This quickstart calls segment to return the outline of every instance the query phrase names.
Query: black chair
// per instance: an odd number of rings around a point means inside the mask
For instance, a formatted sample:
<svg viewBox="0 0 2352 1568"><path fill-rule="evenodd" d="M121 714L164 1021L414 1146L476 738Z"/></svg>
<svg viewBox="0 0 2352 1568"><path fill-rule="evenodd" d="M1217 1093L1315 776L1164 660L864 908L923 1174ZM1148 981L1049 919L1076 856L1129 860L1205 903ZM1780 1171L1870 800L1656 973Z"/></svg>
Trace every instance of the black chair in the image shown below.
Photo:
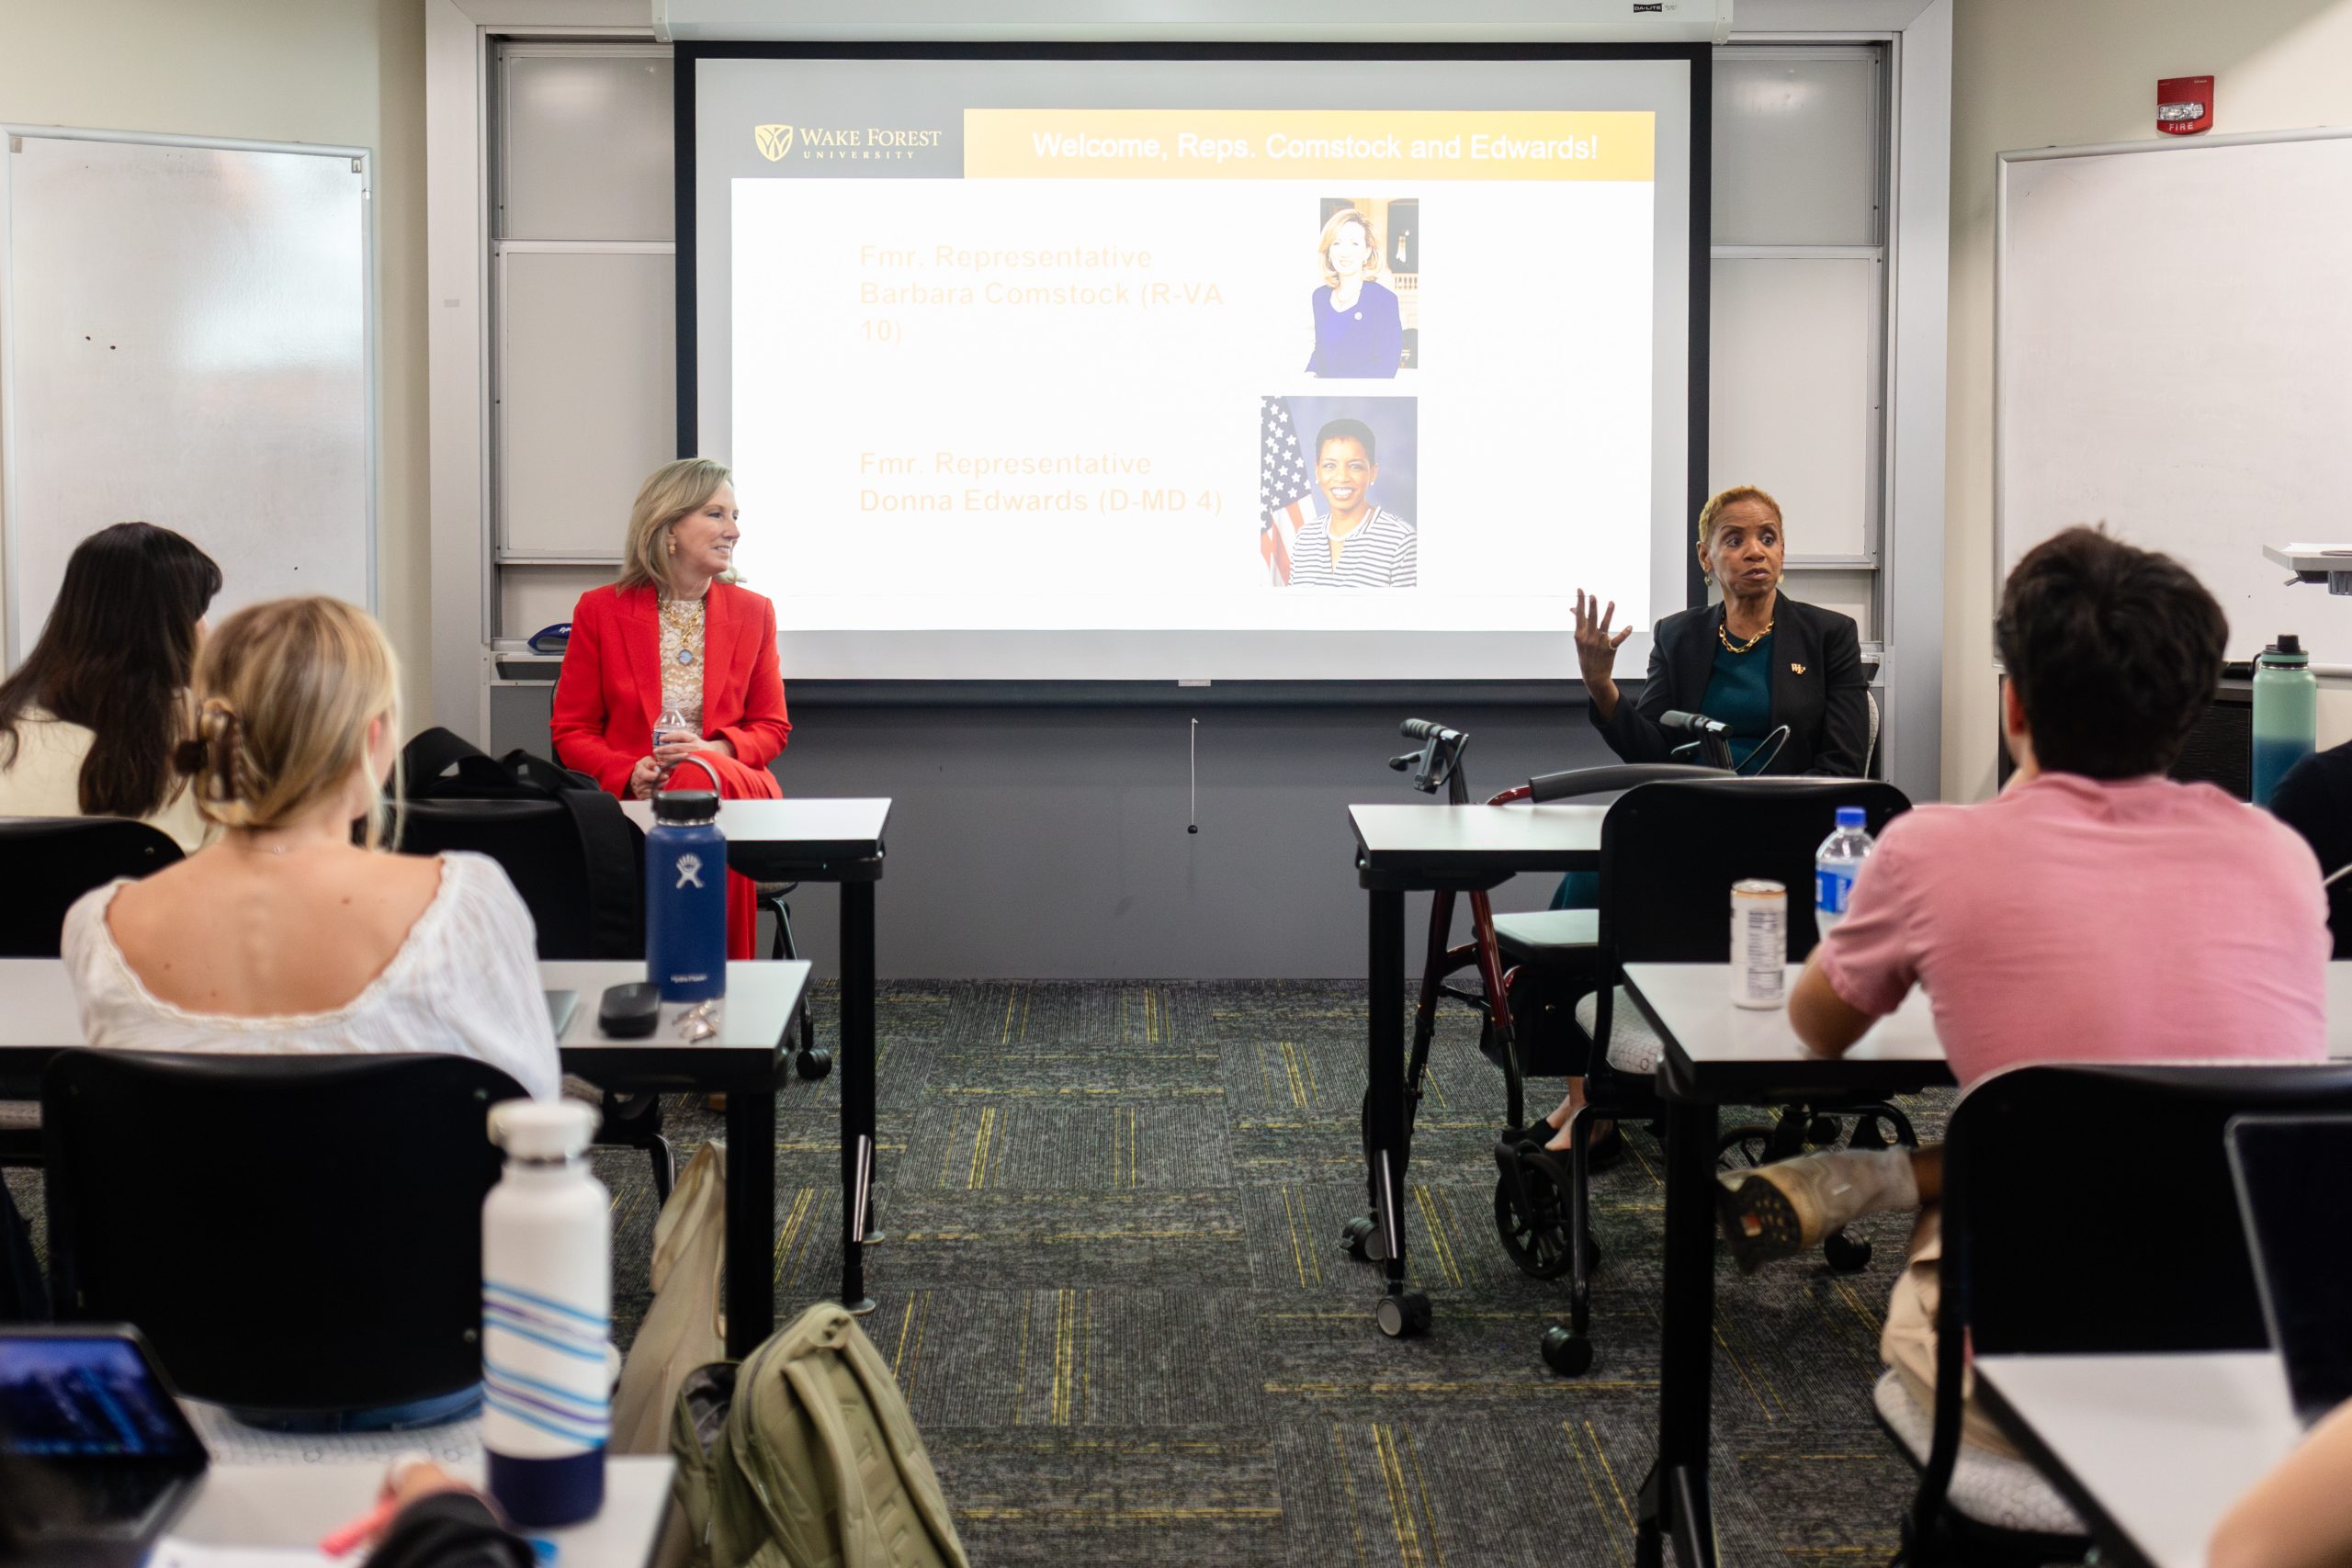
<svg viewBox="0 0 2352 1568"><path fill-rule="evenodd" d="M90 890L119 877L140 878L184 858L178 845L162 831L141 821L93 816L88 818L0 818L0 877L9 888L9 897L0 901L0 958L52 958L60 956L62 921L72 904Z"/></svg>
<svg viewBox="0 0 2352 1568"><path fill-rule="evenodd" d="M1788 889L1787 953L1792 962L1804 959L1818 941L1810 890L1815 854L1841 807L1860 807L1873 834L1910 806L1894 785L1869 780L1767 777L1687 779L1645 784L1620 797L1602 822L1597 933L1604 974L1619 978L1625 964L1640 962L1724 962L1729 948L1730 887L1746 877L1774 880ZM1566 1250L1571 1281L1569 1323L1546 1331L1542 1354L1555 1372L1576 1376L1590 1365L1589 1307L1594 1253L1589 1220L1592 1131L1596 1122L1657 1116L1655 1073L1663 1043L1621 987L1611 983L1576 1004L1576 1021L1594 1043L1584 1081L1585 1104L1572 1122L1568 1168L1528 1142L1498 1144L1497 1156L1508 1190L1498 1189L1497 1222L1522 1227L1521 1247ZM1917 1141L1906 1118L1889 1105L1793 1109L1776 1129L1736 1129L1722 1140L1727 1150L1757 1141L1802 1143L1824 1116L1854 1115L1850 1144L1866 1147ZM1833 1266L1850 1272L1867 1264L1870 1248L1839 1234L1824 1249Z"/></svg>
<svg viewBox="0 0 2352 1568"><path fill-rule="evenodd" d="M120 877L140 878L184 858L176 842L147 823L125 818L0 818L0 884L9 888L9 897L0 901L0 958L54 958L60 956L63 917L74 903L89 891ZM0 1081L0 1168L39 1166L41 1136L33 1102L40 1086L29 1077Z"/></svg>
<svg viewBox="0 0 2352 1568"><path fill-rule="evenodd" d="M496 860L529 908L537 929L538 957L543 961L643 958L642 919L637 919L634 945L600 942L590 912L592 874L580 830L568 807L553 799L483 799L412 801L405 808L396 849L419 855L467 850ZM638 1149L648 1156L658 1202L666 1202L674 1184L675 1157L664 1132L658 1094L623 1095L602 1095L603 1120L594 1141L600 1145ZM620 820L641 864L643 835L623 817ZM582 998L581 1005L594 1008L596 998Z"/></svg>
<svg viewBox="0 0 2352 1568"><path fill-rule="evenodd" d="M485 1133L488 1106L525 1092L508 1075L476 1060L441 1055L310 1056L146 1054L83 1050L57 1056L42 1080L50 1263L54 1310L62 1321L131 1321L142 1330L185 1394L244 1409L291 1414L390 1405L456 1393L480 1381L481 1209L501 1163Z"/></svg>
<svg viewBox="0 0 2352 1568"><path fill-rule="evenodd" d="M585 847L570 808L555 799L414 800L406 805L396 849L420 855L463 850L486 855L499 863L533 915L541 960L641 959L643 955L641 913L630 942L599 941L590 915L592 885ZM642 858L642 835L622 817L636 859L628 871L636 874Z"/></svg>
<svg viewBox="0 0 2352 1568"><path fill-rule="evenodd" d="M1963 1370L1968 1345L1978 1354L2147 1353L2261 1349L2270 1345L2223 1141L2227 1122L2243 1112L2330 1113L2352 1111L2352 1064L2175 1066L2033 1066L1999 1074L1970 1090L1951 1116L1944 1155L1936 1389L1932 1412L1923 1411L1892 1371L1875 1393L1881 1421L1922 1474L1902 1528L1907 1563L2025 1564L2081 1558L2089 1546L2078 1519L2096 1513L2086 1497L2031 1496L2017 1472L2030 1467L1962 1447ZM2128 1145L2082 1134L2090 1127L2128 1128Z"/></svg>

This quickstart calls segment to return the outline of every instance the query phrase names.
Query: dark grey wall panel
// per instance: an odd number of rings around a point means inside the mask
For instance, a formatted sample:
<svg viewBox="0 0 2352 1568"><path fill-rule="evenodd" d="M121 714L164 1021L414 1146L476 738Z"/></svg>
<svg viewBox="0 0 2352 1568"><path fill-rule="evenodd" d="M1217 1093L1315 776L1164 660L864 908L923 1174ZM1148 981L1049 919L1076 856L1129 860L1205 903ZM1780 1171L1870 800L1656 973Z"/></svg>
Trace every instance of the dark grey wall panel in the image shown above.
<svg viewBox="0 0 2352 1568"><path fill-rule="evenodd" d="M1324 978L1363 974L1367 910L1353 878L1348 803L1418 799L1385 760L1403 748L1395 725L1408 714L1439 718L1471 732L1467 773L1478 799L1537 773L1611 760L1576 705L1201 706L1199 834L1187 834L1189 708L1182 706L839 706L811 704L797 708L794 739L776 769L788 795L892 796L888 874L877 895L879 971L889 977ZM495 748L547 749L545 689L493 689ZM830 968L834 955L835 894L812 886L791 899L803 954ZM1528 876L1498 892L1501 908L1543 908L1555 878ZM1415 900L1410 930L1422 931L1426 906Z"/></svg>

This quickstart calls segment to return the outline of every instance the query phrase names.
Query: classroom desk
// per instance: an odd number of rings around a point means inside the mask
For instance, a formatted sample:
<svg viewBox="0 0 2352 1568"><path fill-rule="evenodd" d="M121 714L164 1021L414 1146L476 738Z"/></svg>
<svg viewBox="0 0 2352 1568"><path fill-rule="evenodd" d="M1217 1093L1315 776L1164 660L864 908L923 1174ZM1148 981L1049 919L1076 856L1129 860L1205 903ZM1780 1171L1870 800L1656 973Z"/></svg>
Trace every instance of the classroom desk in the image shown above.
<svg viewBox="0 0 2352 1568"><path fill-rule="evenodd" d="M1369 894L1367 1163L1369 1184L1377 1200L1372 1216L1385 1251L1385 1282L1374 1319L1391 1337L1417 1332L1426 1324L1427 1299L1406 1292L1403 1196L1409 1153L1404 1090L1405 894L1419 890L1487 892L1519 872L1589 870L1597 866L1604 805L1469 806L1376 804L1350 806L1359 883Z"/></svg>
<svg viewBox="0 0 2352 1568"><path fill-rule="evenodd" d="M2202 1568L2213 1529L2228 1508L2301 1442L2304 1432L2292 1409L2280 1359L2267 1351L2189 1354L1983 1356L1973 1363L1987 1410L2070 1499L2091 1526L2101 1561L2145 1568Z"/></svg>
<svg viewBox="0 0 2352 1568"><path fill-rule="evenodd" d="M559 1043L563 1068L606 1089L727 1093L727 1306L729 1354L740 1358L770 1335L775 1314L773 1272L760 1264L774 1250L775 1093L806 992L810 965L804 962L734 962L728 966L728 996L718 1017L719 1032L707 1041L687 1043L669 1027L679 1008L665 1009L662 1027L645 1040L615 1041L597 1031L598 998L611 985L644 980L645 965L627 961L549 961L538 964L544 988L576 990L580 1000ZM62 959L11 959L0 963L0 1078L35 1083L51 1055L83 1043L79 1013Z"/></svg>
<svg viewBox="0 0 2352 1568"><path fill-rule="evenodd" d="M862 1249L869 1236L876 1137L875 1028L876 982L875 887L884 870L884 832L891 804L888 798L721 800L718 826L727 839L729 869L757 881L840 884L840 947L842 1018L837 1066L842 1075L840 1135L842 1192L842 1274L840 1300L854 1314L869 1313L875 1306L864 1285ZM625 801L622 809L643 830L652 827L650 802Z"/></svg>
<svg viewBox="0 0 2352 1568"><path fill-rule="evenodd" d="M1722 1104L1854 1103L1952 1083L1925 991L1916 988L1842 1058L1815 1057L1797 1039L1783 1009L1747 1010L1730 1004L1730 964L1631 964L1624 970L1627 990L1665 1042L1657 1074L1666 1128L1666 1202L1660 1355L1660 1420L1657 1456L1641 1491L1637 1523L1645 1551L1654 1552L1659 1531L1671 1535L1682 1568L1716 1562L1708 1482L1716 1219L1713 1194L1719 1108ZM2329 964L2327 981L2331 1055L2352 1058L2352 960ZM1792 987L1800 966L1789 966Z"/></svg>
<svg viewBox="0 0 2352 1568"><path fill-rule="evenodd" d="M209 1548L313 1549L324 1536L373 1507L387 1471L383 1461L369 1460L298 1464L214 1463L165 1540ZM646 1568L669 1509L675 1461L667 1456L614 1456L607 1461L605 1505L594 1518L575 1526L536 1533L556 1544L558 1568ZM481 1485L481 1461L478 1460L447 1467ZM151 1562L167 1563L168 1552L160 1550Z"/></svg>

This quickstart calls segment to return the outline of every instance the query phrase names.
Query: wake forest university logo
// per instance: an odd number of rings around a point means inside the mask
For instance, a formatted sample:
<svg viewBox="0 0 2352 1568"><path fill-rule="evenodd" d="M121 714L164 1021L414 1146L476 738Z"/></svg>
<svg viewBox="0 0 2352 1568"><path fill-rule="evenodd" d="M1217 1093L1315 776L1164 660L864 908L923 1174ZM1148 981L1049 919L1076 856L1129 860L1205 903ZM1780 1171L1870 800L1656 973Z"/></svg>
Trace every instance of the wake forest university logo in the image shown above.
<svg viewBox="0 0 2352 1568"><path fill-rule="evenodd" d="M756 149L768 161L909 161L915 158L918 151L943 147L945 133L940 129L911 129L900 127L802 125L770 123L753 127Z"/></svg>

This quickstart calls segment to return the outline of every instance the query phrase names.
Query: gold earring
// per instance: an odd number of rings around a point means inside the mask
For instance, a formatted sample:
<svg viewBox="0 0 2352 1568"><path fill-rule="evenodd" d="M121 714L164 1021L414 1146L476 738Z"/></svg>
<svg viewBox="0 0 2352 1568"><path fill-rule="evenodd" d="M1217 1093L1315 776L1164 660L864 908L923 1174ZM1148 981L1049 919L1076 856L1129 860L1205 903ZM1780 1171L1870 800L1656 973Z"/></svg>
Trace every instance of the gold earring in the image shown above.
<svg viewBox="0 0 2352 1568"><path fill-rule="evenodd" d="M666 536L667 543L667 553L673 557L676 554L677 548L674 533Z"/></svg>

